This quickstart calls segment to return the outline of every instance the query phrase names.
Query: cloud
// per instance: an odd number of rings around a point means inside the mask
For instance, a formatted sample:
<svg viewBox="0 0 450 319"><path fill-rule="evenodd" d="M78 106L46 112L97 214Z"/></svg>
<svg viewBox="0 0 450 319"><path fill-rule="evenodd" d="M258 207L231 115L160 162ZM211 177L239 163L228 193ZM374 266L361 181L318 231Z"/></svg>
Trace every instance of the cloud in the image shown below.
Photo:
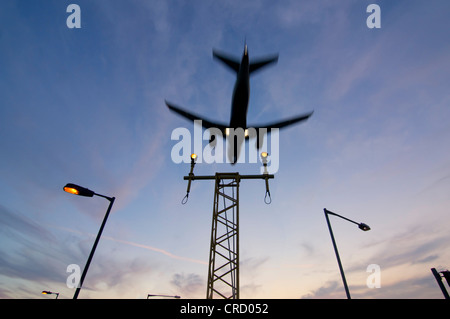
<svg viewBox="0 0 450 319"><path fill-rule="evenodd" d="M165 250L147 245L135 243L133 242L117 239L110 237L106 236L105 238L116 242L128 245L145 249L157 252L167 256L174 259L186 261L199 264L205 265L209 264L207 262L186 257L180 256L175 255Z"/></svg>
<svg viewBox="0 0 450 319"><path fill-rule="evenodd" d="M378 240L370 241L357 249L360 253L356 262L347 257L343 265L347 281L352 298L382 298L386 299L399 298L439 298L439 290L429 269L447 263L449 257L446 246L450 238L445 226L437 225L430 221L426 223L413 223L405 227L400 231L390 233L386 232ZM339 275L339 271L334 260L332 276L335 280L327 280L318 287L300 297L304 298L345 298L345 291ZM369 264L377 264L380 268L380 278L381 288L370 288L365 284L371 273L365 270ZM378 231L375 225L372 231Z"/></svg>
<svg viewBox="0 0 450 319"><path fill-rule="evenodd" d="M173 275L172 279L170 282L177 290L183 298L198 298L201 292L205 293L206 284L202 277L197 274L193 273L186 274L184 273L178 273Z"/></svg>
<svg viewBox="0 0 450 319"><path fill-rule="evenodd" d="M122 244L140 248L148 250L162 254L170 258L180 260L186 261L198 264L206 265L209 264L205 261L194 259L173 254L163 249L158 248L153 246L147 245L120 239L109 236L102 236L103 239L111 241ZM51 226L68 232L74 233L85 236L88 235L91 237L94 237L94 234L89 234L85 233L65 227L55 226Z"/></svg>
<svg viewBox="0 0 450 319"><path fill-rule="evenodd" d="M265 257L259 257L247 258L243 259L240 263L240 274L242 275L242 279L240 281L240 296L243 298L251 298L258 295L258 293L262 290L264 286L263 281L259 277L262 271L262 269L267 263L271 258L267 256Z"/></svg>
<svg viewBox="0 0 450 319"><path fill-rule="evenodd" d="M80 297L85 298L145 298L149 288L153 287L150 280L158 277L158 273L161 269L161 265L153 262L142 256L138 256L133 258L119 258L111 254L98 254L95 259L95 264L92 264L89 270L89 274L86 278Z"/></svg>
<svg viewBox="0 0 450 319"><path fill-rule="evenodd" d="M350 289L362 298L434 298L432 280L430 269L448 260L449 255L446 250L447 244L450 238L445 228L430 222L430 224L421 224L409 226L401 232L364 246L363 251L373 251L373 254L364 256L359 262L348 266L345 270ZM381 289L368 289L366 285L352 285L358 282L365 282L368 274L361 270L366 268L370 264L376 264L380 266L381 273Z"/></svg>
<svg viewBox="0 0 450 319"><path fill-rule="evenodd" d="M442 298L442 294L440 294L439 288L429 268L422 273L404 278L398 278L398 280L394 282L386 282L383 278L383 271L381 275L381 288L369 288L365 285L352 285L349 287L352 298L359 299L367 298L376 299L435 299Z"/></svg>
<svg viewBox="0 0 450 319"><path fill-rule="evenodd" d="M47 289L51 290L56 287L65 287L67 275L66 270L68 264L73 257L82 253L73 242L68 243L55 237L46 227L21 213L0 205L0 241L2 242L0 258L0 297L5 298L35 298L39 296L41 291Z"/></svg>
<svg viewBox="0 0 450 319"><path fill-rule="evenodd" d="M379 265L385 269L402 266L407 267L414 264L425 264L440 259L443 255L448 241L450 237L441 227L432 225L418 225L409 227L401 233L392 235L377 242L372 243L363 247L364 250L370 249L377 251L367 259L371 261L370 264L374 263ZM349 271L355 271L362 268L358 265L347 270Z"/></svg>
<svg viewBox="0 0 450 319"><path fill-rule="evenodd" d="M43 227L29 218L17 212L13 212L0 204L0 233L2 244L0 259L0 264L1 274L3 275L25 279L33 279L37 280L42 279L55 278L56 263L59 254L58 249L55 245L56 239Z"/></svg>
<svg viewBox="0 0 450 319"><path fill-rule="evenodd" d="M68 274L65 270L69 264L79 261L83 265L91 247L94 234L89 234L64 227L54 226L49 227L85 237L89 235L89 240L80 240L79 236L68 238L64 236L57 239L47 228L18 212L13 212L0 204L0 236L2 243L0 258L0 282L8 282L7 287L0 290L0 295L4 298L13 298L21 293L22 297L27 296L32 298L38 296L36 290L53 287L60 287L61 293L66 297L74 292L65 287ZM104 246L102 251L97 252L94 263L90 267L88 279L84 286L82 298L104 298L106 291L108 297L133 298L139 297L136 293L143 295L148 288L142 278L153 276L161 264L149 262L147 258L139 255L133 258L116 258L115 254L107 253L108 246ZM150 246L102 235L102 240L105 240L152 251L176 260L197 264L206 265L205 261L198 260L173 254L165 250ZM193 277L189 276L187 285L195 283ZM188 286L183 286L184 292L189 292ZM182 275L177 282L181 284L184 278Z"/></svg>
<svg viewBox="0 0 450 319"><path fill-rule="evenodd" d="M274 11L275 14L282 26L287 29L297 29L299 26L311 24L317 24L322 23L328 19L330 12L336 13L339 9L341 11L346 4L328 0L323 0L319 2L315 1L311 2L307 1L287 1L281 6L277 6Z"/></svg>
<svg viewBox="0 0 450 319"><path fill-rule="evenodd" d="M416 261L411 262L414 264L416 263L420 264L425 263L430 263L432 261L437 260L440 256L437 254L432 254L434 255L430 255Z"/></svg>
<svg viewBox="0 0 450 319"><path fill-rule="evenodd" d="M18 212L14 212L11 210L0 204L0 228L3 232L7 233L12 236L14 236L14 240L18 240L22 239L28 241L26 237L27 236L35 238L41 238L47 241L51 241L53 238L45 229L33 220Z"/></svg>
<svg viewBox="0 0 450 319"><path fill-rule="evenodd" d="M328 281L321 287L305 295L301 296L302 299L321 298L321 299L336 298L342 298L341 293L345 298L345 292L343 287L341 283L337 281Z"/></svg>

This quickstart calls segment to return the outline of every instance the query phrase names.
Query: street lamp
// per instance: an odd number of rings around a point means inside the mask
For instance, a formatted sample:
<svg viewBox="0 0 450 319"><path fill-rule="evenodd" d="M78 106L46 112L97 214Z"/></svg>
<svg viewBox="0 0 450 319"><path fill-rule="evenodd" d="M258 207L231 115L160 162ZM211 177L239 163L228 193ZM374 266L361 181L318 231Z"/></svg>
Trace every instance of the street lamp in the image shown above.
<svg viewBox="0 0 450 319"><path fill-rule="evenodd" d="M263 174L265 177L266 192L265 196L264 201L266 204L270 204L271 202L271 198L269 189L268 176L267 164L268 162L267 158L269 154L266 152L262 152L261 154L261 158L263 165L264 169L264 173Z"/></svg>
<svg viewBox="0 0 450 319"><path fill-rule="evenodd" d="M149 299L151 297L164 297L171 298L180 299L181 297L177 295L174 296L170 295L166 295L152 294L148 294L147 299Z"/></svg>
<svg viewBox="0 0 450 319"><path fill-rule="evenodd" d="M348 299L351 299L350 294L346 280L344 272L339 255L337 247L332 230L328 215L332 215L336 216L353 223L357 225L361 230L366 231L370 230L370 228L367 224L363 223L358 223L343 216L339 215L324 208L324 211L327 223L332 241L335 252L342 278L346 294Z"/></svg>
<svg viewBox="0 0 450 319"><path fill-rule="evenodd" d="M193 172L197 158L197 154L193 153L192 153L190 157L191 157L191 164L188 183L187 190L187 192L185 196L182 201L182 204L185 204L188 200L192 178L194 176Z"/></svg>
<svg viewBox="0 0 450 319"><path fill-rule="evenodd" d="M266 152L262 152L261 154L261 158L264 168L264 174L268 174L267 167L267 158L269 154Z"/></svg>
<svg viewBox="0 0 450 319"><path fill-rule="evenodd" d="M50 295L51 294L55 294L56 296L55 300L56 299L58 299L59 295L60 294L56 292L46 291L42 291L42 294L46 294Z"/></svg>
<svg viewBox="0 0 450 319"><path fill-rule="evenodd" d="M67 192L73 194L88 197L92 197L95 195L102 197L110 201L109 205L102 223L89 256L85 267L81 276L79 284L72 299L77 299L89 267L91 261L95 252L98 243L107 220L112 207L116 197L109 197L104 195L98 194L88 189L72 183L68 183L63 189Z"/></svg>
<svg viewBox="0 0 450 319"><path fill-rule="evenodd" d="M440 274L441 273L443 274L449 284L450 284L449 275L449 271L443 271L439 273L435 268L431 268L431 270L444 296L445 299L450 299L450 296L445 287L442 281L442 278Z"/></svg>

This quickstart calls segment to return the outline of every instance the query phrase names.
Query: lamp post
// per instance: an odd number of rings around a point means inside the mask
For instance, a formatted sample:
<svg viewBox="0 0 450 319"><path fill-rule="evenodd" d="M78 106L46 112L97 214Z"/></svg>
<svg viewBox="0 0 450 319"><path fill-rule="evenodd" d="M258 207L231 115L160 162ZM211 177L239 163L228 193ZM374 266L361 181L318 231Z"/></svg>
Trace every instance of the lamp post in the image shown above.
<svg viewBox="0 0 450 319"><path fill-rule="evenodd" d="M56 299L58 299L59 295L60 294L56 292L46 291L42 291L42 294L46 294L50 295L51 294L55 294L56 296L55 300Z"/></svg>
<svg viewBox="0 0 450 319"><path fill-rule="evenodd" d="M91 261L95 252L98 243L107 220L112 207L116 197L109 197L104 195L98 194L86 188L73 184L69 183L63 188L66 192L77 195L88 197L92 197L95 195L99 196L109 200L110 204L109 205L102 223L90 253L85 267L81 276L80 281L73 297L73 299L77 299L89 267Z"/></svg>
<svg viewBox="0 0 450 319"><path fill-rule="evenodd" d="M370 230L370 227L366 224L362 223L358 223L354 221L342 216L330 211L325 208L324 207L324 211L328 227L332 241L339 267L344 286L346 294L348 299L352 299L351 298L349 290L342 265L335 240L332 230L328 215L332 215L336 216L353 223L357 225L361 230L366 231Z"/></svg>

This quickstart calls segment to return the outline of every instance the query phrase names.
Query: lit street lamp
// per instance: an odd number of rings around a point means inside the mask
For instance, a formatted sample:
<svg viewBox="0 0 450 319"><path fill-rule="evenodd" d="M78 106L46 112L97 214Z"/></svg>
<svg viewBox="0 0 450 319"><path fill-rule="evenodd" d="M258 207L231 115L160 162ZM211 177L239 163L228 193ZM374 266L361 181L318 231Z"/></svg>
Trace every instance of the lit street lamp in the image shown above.
<svg viewBox="0 0 450 319"><path fill-rule="evenodd" d="M115 200L115 197L109 197L104 195L98 194L86 188L73 184L69 183L63 188L66 192L77 195L88 197L92 197L95 195L102 197L110 201L109 205L102 223L89 256L85 267L81 276L80 281L74 295L73 299L77 299L89 267L91 261L105 225L111 209Z"/></svg>
<svg viewBox="0 0 450 319"><path fill-rule="evenodd" d="M56 299L58 299L59 295L60 294L56 292L46 291L42 291L42 294L46 294L50 295L51 294L55 294L56 296L55 300Z"/></svg>
<svg viewBox="0 0 450 319"><path fill-rule="evenodd" d="M268 174L267 165L267 158L269 154L266 152L262 152L261 154L261 158L264 168L264 174Z"/></svg>
<svg viewBox="0 0 450 319"><path fill-rule="evenodd" d="M267 158L269 154L266 152L262 152L261 154L261 158L263 165L264 169L265 181L266 188L266 192L265 196L264 201L266 204L270 204L271 202L271 198L269 189L268 174L267 165L268 161Z"/></svg>
<svg viewBox="0 0 450 319"><path fill-rule="evenodd" d="M370 230L370 227L366 224L362 223L358 223L354 221L342 216L330 211L325 208L324 207L324 211L327 223L332 241L336 256L341 274L341 275L346 293L348 299L351 299L349 290L347 284L344 272L339 255L337 247L332 230L328 215L332 215L336 216L353 223L357 225L361 230L366 231Z"/></svg>
<svg viewBox="0 0 450 319"><path fill-rule="evenodd" d="M194 176L193 172L196 162L197 158L197 154L193 153L192 153L190 157L191 157L191 166L189 175L189 179L188 183L187 190L186 194L182 201L182 204L185 204L188 200L191 184L192 179Z"/></svg>

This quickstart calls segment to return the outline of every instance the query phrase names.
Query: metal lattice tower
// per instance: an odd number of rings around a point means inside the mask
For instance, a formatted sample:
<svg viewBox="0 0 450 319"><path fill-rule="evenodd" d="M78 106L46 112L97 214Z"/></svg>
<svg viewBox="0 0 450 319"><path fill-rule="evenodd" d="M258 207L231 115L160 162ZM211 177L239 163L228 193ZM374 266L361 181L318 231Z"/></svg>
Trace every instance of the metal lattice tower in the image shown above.
<svg viewBox="0 0 450 319"><path fill-rule="evenodd" d="M227 299L239 299L239 189L240 177L238 173L216 173L214 200L212 223L210 253L209 262L207 292L206 299L212 299L216 296Z"/></svg>
<svg viewBox="0 0 450 319"><path fill-rule="evenodd" d="M188 181L187 192L182 201L183 205L187 202L189 195L192 180L215 180L215 186L213 210L208 275L207 291L206 298L209 299L218 298L233 299L239 299L239 187L241 179L265 179L266 193L264 200L268 205L271 201L268 180L274 178L274 175L268 174L267 169L266 152L263 161L265 169L264 174L258 175L241 175L238 173L217 173L213 176L195 176L193 172L196 156L191 156L191 169L189 175L183 178Z"/></svg>

